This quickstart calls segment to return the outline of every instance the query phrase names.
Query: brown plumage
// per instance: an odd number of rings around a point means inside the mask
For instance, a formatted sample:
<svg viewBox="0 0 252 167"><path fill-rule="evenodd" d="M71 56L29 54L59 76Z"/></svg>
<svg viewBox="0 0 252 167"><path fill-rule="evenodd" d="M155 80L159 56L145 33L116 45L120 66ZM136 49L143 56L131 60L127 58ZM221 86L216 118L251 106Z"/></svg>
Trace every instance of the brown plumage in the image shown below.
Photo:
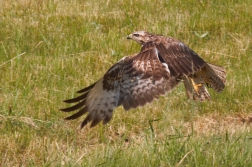
<svg viewBox="0 0 252 167"><path fill-rule="evenodd" d="M159 55L162 59L168 66L171 72L171 76L173 76L184 81L187 96L192 99L197 100L205 101L210 99L210 96L207 90L206 86L213 88L215 91L220 92L224 89L225 85L226 77L225 68L221 67L205 62L199 55L183 43L175 38L167 37L143 31L138 31L129 35L126 39L131 39L135 41L143 46L149 41L153 41L158 51Z"/></svg>
<svg viewBox="0 0 252 167"><path fill-rule="evenodd" d="M226 75L224 68L207 63L186 45L176 39L153 34L142 31L138 31L128 36L128 39L132 39L141 44L142 46L141 51L137 54L131 56L127 56L123 58L115 64L105 73L103 77L93 84L77 92L82 95L63 101L67 103L76 103L75 105L60 110L67 112L78 111L65 119L69 120L76 119L87 113L87 116L81 124L81 129L90 122L92 127L97 125L101 121L105 124L111 120L114 109L119 106L122 105L125 110L127 110L150 103L161 95L164 95L171 90L182 81L184 82L188 98L205 101L204 100L211 99L206 87L207 86L212 88L218 92L224 90Z"/></svg>
<svg viewBox="0 0 252 167"><path fill-rule="evenodd" d="M180 81L170 75L170 71L166 63L164 63L159 59L157 50L153 42L149 42L144 46L143 46L140 53L136 55L124 57L109 69L102 78L92 85L77 92L78 93L83 93L79 96L65 101L67 103L78 103L73 106L61 110L65 112L70 112L75 110L79 111L66 119L68 120L75 119L87 113L89 113L82 123L81 128L85 126L89 122L91 122L91 127L95 126L102 120L104 125L111 120L113 111L118 106L122 105L125 110L129 110L131 108L135 108L139 106L143 106L147 103L149 103L156 99L161 95L163 95L173 89Z"/></svg>

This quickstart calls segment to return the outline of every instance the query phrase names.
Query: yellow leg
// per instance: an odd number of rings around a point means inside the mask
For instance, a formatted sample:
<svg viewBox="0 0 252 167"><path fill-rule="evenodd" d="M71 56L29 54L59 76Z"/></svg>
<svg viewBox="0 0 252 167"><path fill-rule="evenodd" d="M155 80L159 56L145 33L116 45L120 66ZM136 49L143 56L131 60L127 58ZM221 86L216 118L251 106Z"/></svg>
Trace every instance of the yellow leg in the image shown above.
<svg viewBox="0 0 252 167"><path fill-rule="evenodd" d="M199 94L199 87L203 86L201 85L203 84L196 84L193 80L192 78L191 80L193 87L197 94Z"/></svg>

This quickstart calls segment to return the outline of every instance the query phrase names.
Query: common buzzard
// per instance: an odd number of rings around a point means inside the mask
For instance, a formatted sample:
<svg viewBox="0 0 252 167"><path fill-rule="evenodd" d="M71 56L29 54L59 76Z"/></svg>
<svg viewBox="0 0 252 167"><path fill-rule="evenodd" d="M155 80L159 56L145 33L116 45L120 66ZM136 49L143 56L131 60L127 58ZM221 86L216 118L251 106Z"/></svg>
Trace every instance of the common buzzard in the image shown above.
<svg viewBox="0 0 252 167"><path fill-rule="evenodd" d="M187 94L189 98L197 99L197 97L203 100L202 96L206 93L209 95L204 85L210 86L211 87L218 92L223 91L225 84L224 86L225 75L222 79L223 68L214 65L208 64L193 51L183 43L175 39L156 35L142 31L138 31L128 36L127 39L132 39L138 42L142 45L141 51L137 54L124 57L115 64L105 73L103 77L93 84L77 92L82 94L80 96L63 101L67 103L78 103L68 108L61 109L62 111L67 112L78 110L76 113L66 118L68 120L75 119L87 113L89 113L81 125L81 129L91 121L91 127L95 126L101 121L105 124L111 120L114 109L121 105L126 110L140 106L144 106L146 103L150 103L161 95L164 95L171 90L182 81L184 81Z"/></svg>
<svg viewBox="0 0 252 167"><path fill-rule="evenodd" d="M171 70L171 75L180 79L184 81L184 84L188 98L192 98L195 100L202 100L200 101L210 100L210 95L206 87L206 86L213 88L215 91L220 92L224 89L226 80L226 73L223 67L218 66L208 63L201 58L192 50L182 42L174 38L164 36L150 33L145 31L138 31L129 35L126 39L131 39L135 41L143 46L149 41L153 41L159 53L159 56L162 57L163 61L168 64L168 68Z"/></svg>

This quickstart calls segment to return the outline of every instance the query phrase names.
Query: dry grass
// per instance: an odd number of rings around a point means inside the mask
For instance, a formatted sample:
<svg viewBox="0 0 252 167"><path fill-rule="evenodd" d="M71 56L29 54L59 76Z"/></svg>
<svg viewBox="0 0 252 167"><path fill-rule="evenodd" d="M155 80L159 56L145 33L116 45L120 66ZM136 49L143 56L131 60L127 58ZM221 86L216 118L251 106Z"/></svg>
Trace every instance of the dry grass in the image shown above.
<svg viewBox="0 0 252 167"><path fill-rule="evenodd" d="M231 1L199 1L195 2L183 1L160 1L154 2L149 0L141 1L114 1L110 0L95 2L90 0L60 1L54 0L46 1L16 0L0 2L0 101L0 166L118 166L118 164L126 166L251 166L252 158L251 137L252 103L251 98L252 54L252 21L251 4L249 0L235 2ZM92 129L87 127L81 130L77 127L82 119L75 121L63 121L67 114L60 112L59 108L65 107L62 101L74 96L76 91L94 82L101 77L110 66L124 56L139 52L140 46L124 39L128 34L137 30L145 30L178 38L187 44L209 62L225 66L228 74L226 89L220 94L211 91L212 101L202 103L187 101L182 84L172 92L147 106L126 112L120 107L115 112L112 121L106 126L100 125Z"/></svg>

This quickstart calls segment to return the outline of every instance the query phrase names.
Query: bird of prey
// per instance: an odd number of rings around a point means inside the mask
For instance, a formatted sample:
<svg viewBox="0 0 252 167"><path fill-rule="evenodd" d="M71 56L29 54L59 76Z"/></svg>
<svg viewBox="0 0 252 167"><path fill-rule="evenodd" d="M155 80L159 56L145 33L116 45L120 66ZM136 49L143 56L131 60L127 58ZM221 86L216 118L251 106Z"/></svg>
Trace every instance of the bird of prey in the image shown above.
<svg viewBox="0 0 252 167"><path fill-rule="evenodd" d="M159 96L164 95L177 85L180 81L170 75L170 71L166 63L160 61L157 50L153 42L149 42L141 48L140 53L130 56L124 57L111 67L104 75L104 76L95 83L77 92L78 93L82 93L81 95L72 99L66 100L63 102L70 103L78 103L68 108L60 109L65 112L70 112L79 109L79 111L73 115L66 118L68 120L75 119L88 112L88 114L84 121L82 121L81 128L85 126L89 122L91 122L91 127L95 126L102 120L104 125L111 120L114 109L119 106L122 105L125 110L129 110L131 108L135 108L139 106L143 106L147 103L151 102Z"/></svg>
<svg viewBox="0 0 252 167"><path fill-rule="evenodd" d="M68 120L76 119L87 113L87 116L81 124L81 129L90 122L92 128L102 121L104 125L111 120L114 109L119 106L122 105L125 110L127 110L150 103L161 95L164 95L170 91L183 80L185 84L186 91L189 98L200 99L204 99L205 94L209 95L205 86L205 84L218 92L224 90L225 72L222 67L212 65L207 63L192 50L181 42L175 39L161 36L142 31L138 31L133 33L126 38L133 39L142 45L141 51L137 54L124 57L115 64L105 73L103 77L93 84L77 92L82 94L74 98L63 101L67 103L76 103L75 105L60 110L67 112L78 110L76 113L66 118Z"/></svg>
<svg viewBox="0 0 252 167"><path fill-rule="evenodd" d="M201 101L210 100L210 95L206 87L207 86L213 88L215 91L220 92L224 89L226 80L226 73L223 67L218 66L208 63L198 56L198 54L196 53L183 43L175 38L167 37L160 35L155 34L144 31L138 31L129 35L126 39L131 39L135 41L143 46L148 42L152 41L156 46L160 57L162 57L164 62L168 64L168 68L171 70L171 75L180 79L184 82L185 87L187 96L190 99L199 100Z"/></svg>

